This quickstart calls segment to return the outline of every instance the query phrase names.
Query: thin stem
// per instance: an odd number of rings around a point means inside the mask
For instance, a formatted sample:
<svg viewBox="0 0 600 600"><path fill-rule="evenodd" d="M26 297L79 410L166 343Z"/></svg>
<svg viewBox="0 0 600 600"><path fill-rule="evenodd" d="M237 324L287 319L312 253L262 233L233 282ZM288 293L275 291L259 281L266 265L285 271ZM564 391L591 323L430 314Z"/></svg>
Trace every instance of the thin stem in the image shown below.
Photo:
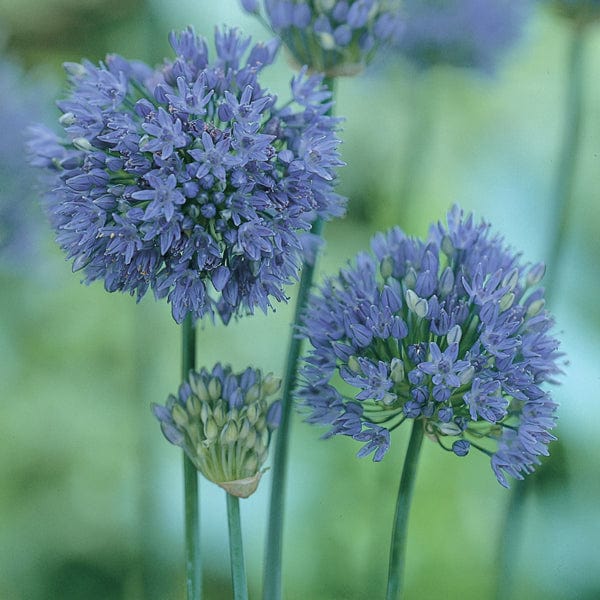
<svg viewBox="0 0 600 600"><path fill-rule="evenodd" d="M585 47L587 36L587 26L583 24L575 24L572 31L565 75L565 107L563 136L551 210L554 217L553 228L550 238L551 245L547 258L548 270L545 283L546 287L546 299L555 292L555 282L558 274L566 237L569 228L570 212L581 140L584 87Z"/></svg>
<svg viewBox="0 0 600 600"><path fill-rule="evenodd" d="M394 519L391 543L386 600L398 600L401 596L404 579L404 570L406 555L406 543L409 513L414 486L418 457L424 434L423 422L415 420L413 425L405 459L400 483Z"/></svg>
<svg viewBox="0 0 600 600"><path fill-rule="evenodd" d="M202 583L199 526L199 505L198 476L196 468L184 452L183 457L184 483L185 542L186 580L187 600L200 600L202 593ZM195 368L196 356L196 336L195 327L192 316L188 313L182 325L182 366L181 375L182 381L186 380L191 369Z"/></svg>
<svg viewBox="0 0 600 600"><path fill-rule="evenodd" d="M248 596L247 583L244 560L239 501L238 497L226 493L229 537L230 561L234 600L247 600Z"/></svg>
<svg viewBox="0 0 600 600"><path fill-rule="evenodd" d="M269 514L265 559L263 593L264 600L280 600L282 592L282 561L284 506L287 463L291 421L292 393L296 384L301 345L301 339L296 336L296 331L301 322L302 316L306 307L314 276L316 260L312 262L305 261L302 270L296 303L291 337L287 355L281 404L281 416L275 441ZM311 230L314 235L321 235L324 221L316 219ZM333 94L334 82L333 78L325 78L324 83Z"/></svg>
<svg viewBox="0 0 600 600"><path fill-rule="evenodd" d="M565 73L565 109L563 137L551 211L554 216L553 232L550 237L551 245L547 258L546 295L547 300L557 292L556 283L565 241L569 226L570 208L574 187L578 156L581 143L581 128L583 108L585 47L587 28L585 23L575 23L572 31ZM499 568L496 589L496 600L508 600L512 595L521 542L526 501L532 488L534 474L514 483L511 488L509 501L501 533L498 555Z"/></svg>

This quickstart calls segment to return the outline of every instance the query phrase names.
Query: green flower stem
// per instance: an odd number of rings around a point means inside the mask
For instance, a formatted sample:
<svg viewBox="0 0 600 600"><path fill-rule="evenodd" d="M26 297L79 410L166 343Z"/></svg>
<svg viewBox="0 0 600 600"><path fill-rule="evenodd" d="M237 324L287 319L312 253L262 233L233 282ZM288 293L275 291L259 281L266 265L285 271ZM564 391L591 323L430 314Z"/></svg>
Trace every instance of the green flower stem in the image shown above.
<svg viewBox="0 0 600 600"><path fill-rule="evenodd" d="M301 340L294 335L306 306L314 277L315 265L305 261L302 270L295 309L292 333L288 349L281 404L281 417L276 437L272 470L272 480L264 574L263 595L264 600L280 600L282 591L282 561L284 506L288 448L289 443L292 402L292 393L296 384L301 345ZM317 218L312 227L312 233L321 236L323 228L323 221ZM325 78L324 83L333 94L334 82L333 78Z"/></svg>
<svg viewBox="0 0 600 600"><path fill-rule="evenodd" d="M247 583L244 560L242 535L239 505L239 498L226 492L229 536L230 561L234 600L247 600L248 596Z"/></svg>
<svg viewBox="0 0 600 600"><path fill-rule="evenodd" d="M202 582L199 525L199 505L198 476L196 468L184 452L183 457L184 483L185 540L186 580L187 600L199 600L202 595ZM186 379L190 370L195 368L196 356L196 336L195 327L192 316L188 313L182 325L182 382Z"/></svg>
<svg viewBox="0 0 600 600"><path fill-rule="evenodd" d="M574 187L578 156L581 143L581 130L584 90L585 48L587 29L586 23L575 23L572 30L565 74L565 108L563 137L551 211L554 221L550 238L551 244L546 263L549 267L546 277L546 299L549 300L556 291L556 283L565 240L569 227L570 206ZM534 486L536 473L513 483L502 529L498 551L498 562L499 566L496 593L497 600L508 600L513 597L513 583L515 579L516 566L519 562L519 550L521 542L526 501Z"/></svg>
<svg viewBox="0 0 600 600"><path fill-rule="evenodd" d="M397 600L401 598L404 568L406 556L406 543L409 513L414 486L418 458L424 434L424 427L421 421L415 420L413 425L405 459L400 483L394 519L391 543L386 600Z"/></svg>
<svg viewBox="0 0 600 600"><path fill-rule="evenodd" d="M546 277L546 299L554 292L556 279L558 274L566 236L569 228L571 205L581 141L584 87L585 51L588 26L584 23L575 23L572 31L565 75L565 105L563 137L551 211L554 217L553 229L550 238L551 245L546 263L549 267Z"/></svg>

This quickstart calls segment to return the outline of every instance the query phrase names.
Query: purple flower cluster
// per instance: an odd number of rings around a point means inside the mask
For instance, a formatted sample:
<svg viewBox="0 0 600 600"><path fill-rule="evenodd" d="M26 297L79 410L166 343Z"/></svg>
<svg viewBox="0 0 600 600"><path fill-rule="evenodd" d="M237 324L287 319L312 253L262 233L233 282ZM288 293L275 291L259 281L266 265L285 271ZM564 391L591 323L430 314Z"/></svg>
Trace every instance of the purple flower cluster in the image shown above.
<svg viewBox="0 0 600 600"><path fill-rule="evenodd" d="M398 0L317 0L309 2L305 0L264 0L265 13L270 26L281 38L298 64L307 66L312 70L332 76L357 74L371 60L378 48L391 42L399 36L403 29ZM251 13L260 13L260 0L241 0L244 8Z"/></svg>
<svg viewBox="0 0 600 600"><path fill-rule="evenodd" d="M500 54L518 37L528 9L529 1L497 0L406 0L404 4L405 30L398 42L399 51L418 67L424 69L439 65L446 65L476 69L486 72L493 72Z"/></svg>
<svg viewBox="0 0 600 600"><path fill-rule="evenodd" d="M179 387L178 396L170 395L165 406L154 404L153 411L167 440L183 449L199 471L207 478L236 496L247 497L256 490L262 473L261 468L267 457L271 433L279 425L280 401L271 402L266 399L279 390L281 381L270 374L263 376L260 371L249 368L238 374L233 373L231 368L217 364L212 370L190 371L188 379Z"/></svg>
<svg viewBox="0 0 600 600"><path fill-rule="evenodd" d="M442 440L453 437L452 451L463 457L472 446L488 454L498 481L507 487L506 473L520 479L532 470L552 439L556 405L541 385L559 373L557 342L549 333L554 321L544 308L544 291L538 284L544 273L543 265L524 265L484 223L477 224L456 206L448 213L448 224L433 225L426 241L409 238L398 227L372 238L373 255L361 252L353 263L325 282L319 293L312 295L305 316L303 334L313 345L302 370L302 382L297 394L302 404L310 410L308 422L332 425L326 437L341 433L366 443L358 456L374 453L374 461L380 461L390 446L390 432L407 419L420 419L428 434L447 449Z"/></svg>
<svg viewBox="0 0 600 600"><path fill-rule="evenodd" d="M216 59L210 62L206 41L189 29L169 38L177 57L156 70L111 54L99 67L88 62L65 65L73 88L69 98L59 102L64 137L39 128L30 143L35 163L52 173L46 204L60 244L76 270L84 269L87 283L102 278L107 291L126 291L141 298L150 287L158 298L167 296L175 320L180 323L189 311L196 318L217 313L225 323L234 315L250 312L257 306L266 311L273 300L286 300L282 286L292 283L302 260L302 237L316 217L326 219L343 214L344 199L333 192L336 166L341 165L336 134L338 120L326 114L332 103L320 77L299 75L291 82L291 101L278 109L275 97L259 85L259 72L274 59L277 43L253 45L235 29L215 32Z"/></svg>

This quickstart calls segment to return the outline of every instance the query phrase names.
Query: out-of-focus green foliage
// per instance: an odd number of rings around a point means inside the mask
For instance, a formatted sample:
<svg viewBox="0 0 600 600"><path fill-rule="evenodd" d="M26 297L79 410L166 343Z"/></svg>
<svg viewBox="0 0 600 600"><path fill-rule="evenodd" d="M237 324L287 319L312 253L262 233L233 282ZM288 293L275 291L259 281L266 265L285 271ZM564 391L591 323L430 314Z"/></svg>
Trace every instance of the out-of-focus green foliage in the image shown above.
<svg viewBox="0 0 600 600"><path fill-rule="evenodd" d="M179 332L164 303L106 294L100 285L82 286L52 244L49 230L40 270L19 276L0 273L0 598L9 600L182 599L181 455L163 440L148 406L161 401L179 385ZM494 79L476 78L467 72L441 71L418 77L393 57L361 77L340 81L336 113L345 116L341 191L350 197L349 218L326 227L327 248L317 271L331 273L367 244L371 233L397 223L419 235L455 201L489 220L531 261L543 260L548 251L549 201L561 132L567 27L548 12L536 13L525 36ZM554 392L561 403L559 433L563 447L530 498L515 586L516 599L596 598L600 596L600 567L597 549L600 521L599 437L600 323L598 257L600 253L600 30L589 36L584 134L567 248L560 264L560 287L553 303L569 360L563 385ZM380 465L353 457L359 446L350 439L318 440L321 432L294 417L284 555L285 597L294 600L365 599L383 597L392 515L408 431L394 432L390 453ZM496 561L495 552L507 498L481 455L459 459L426 442L418 474L408 542L407 599L492 598ZM18 3L0 0L0 19L9 36L9 50L35 69L59 73L62 60L99 59L109 51L156 62L167 51L167 31L190 24L209 36L217 23L238 24L263 39L268 35L232 3L186 0L177 4L129 0L29 0ZM226 327L207 324L199 334L199 363L230 362L237 370L250 365L281 374L292 314L289 304L270 315L245 319ZM217 600L229 597L225 504L222 490L202 480L202 538L207 557L207 598ZM251 595L259 595L269 472L257 494L242 504ZM274 91L293 76L283 57L269 75ZM559 477L565 463L570 474L566 483ZM400 199L409 177L410 199Z"/></svg>

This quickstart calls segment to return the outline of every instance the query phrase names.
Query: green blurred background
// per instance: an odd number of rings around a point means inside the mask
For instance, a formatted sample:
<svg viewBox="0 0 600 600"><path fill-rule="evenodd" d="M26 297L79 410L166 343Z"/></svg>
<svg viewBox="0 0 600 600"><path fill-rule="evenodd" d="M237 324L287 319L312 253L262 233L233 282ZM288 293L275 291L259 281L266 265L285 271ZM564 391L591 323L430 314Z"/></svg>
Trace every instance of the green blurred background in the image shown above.
<svg viewBox="0 0 600 600"><path fill-rule="evenodd" d="M149 409L150 402L162 402L179 384L179 332L166 305L147 297L139 306L129 297L104 292L101 283L82 287L54 244L47 227L34 265L0 272L0 600L183 599L182 486L180 453L163 439ZM551 199L563 122L564 85L569 29L553 15L539 9L528 23L521 41L506 55L494 77L443 68L419 77L396 57L358 77L338 83L336 113L345 116L341 192L351 197L347 219L326 226L327 246L317 272L330 274L367 243L372 233L398 223L412 234L421 234L455 202L489 220L528 261L544 260L550 251ZM600 597L600 302L600 30L599 26L588 36L583 138L565 251L554 268L558 284L551 302L568 360L563 385L554 392L560 404L559 440L528 501L511 597L527 599L594 599ZM381 464L353 457L360 445L348 439L319 440L322 430L307 425L296 415L292 431L284 559L285 598L313 600L382 598L384 594L391 520L408 431L394 433L391 450ZM258 39L269 38L259 24L241 12L236 2L127 0L0 0L0 26L8 40L4 53L20 61L31 77L52 77L62 86L62 61L99 60L109 51L154 63L169 55L167 32L190 25L210 37L216 24L238 25ZM485 456L472 454L462 460L426 443L417 480L408 541L407 599L484 599L493 597L497 545L509 495L496 481ZM281 374L290 326L290 304L265 317L259 314L224 327L207 324L199 334L199 363L208 365L225 360L240 370L249 364ZM208 600L230 597L224 491L202 480L202 545L206 558L205 585ZM259 597L270 476L267 472L257 494L241 503L251 597ZM284 89L292 74L283 54L266 75L272 90ZM418 148L421 158L409 165Z"/></svg>

